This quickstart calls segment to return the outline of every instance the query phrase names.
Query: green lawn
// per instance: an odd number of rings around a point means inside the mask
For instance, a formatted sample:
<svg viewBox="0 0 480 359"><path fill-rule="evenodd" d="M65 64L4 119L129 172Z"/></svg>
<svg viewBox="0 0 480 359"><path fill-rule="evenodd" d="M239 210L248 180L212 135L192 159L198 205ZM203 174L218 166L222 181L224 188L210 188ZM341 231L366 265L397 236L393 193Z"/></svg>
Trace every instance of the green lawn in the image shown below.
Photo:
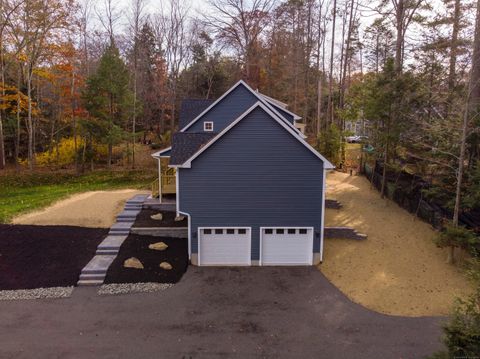
<svg viewBox="0 0 480 359"><path fill-rule="evenodd" d="M57 200L68 196L75 193L96 190L110 190L122 188L149 189L151 182L155 180L156 172L153 170L140 170L136 171L125 170L121 171L97 171L78 176L70 173L59 172L43 173L25 173L4 175L0 176L0 223L8 223L14 216L50 205Z"/></svg>

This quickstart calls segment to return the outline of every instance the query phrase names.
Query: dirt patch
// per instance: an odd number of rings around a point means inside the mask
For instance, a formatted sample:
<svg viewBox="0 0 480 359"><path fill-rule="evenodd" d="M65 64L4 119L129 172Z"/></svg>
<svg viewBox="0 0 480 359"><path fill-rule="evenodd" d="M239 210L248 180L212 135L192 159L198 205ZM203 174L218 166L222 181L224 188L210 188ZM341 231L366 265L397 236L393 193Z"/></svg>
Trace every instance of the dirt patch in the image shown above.
<svg viewBox="0 0 480 359"><path fill-rule="evenodd" d="M186 271L188 264L188 241L185 239L137 235L131 234L124 242L120 248L118 256L113 262L108 271L105 279L105 283L143 283L147 282L168 283L174 283L178 282ZM143 265L144 269L127 268L123 267L124 261L133 257L138 258ZM163 242L168 245L167 249L163 251L152 250L148 248L149 245L158 242ZM163 262L169 262L172 266L172 270L161 269L159 265Z"/></svg>
<svg viewBox="0 0 480 359"><path fill-rule="evenodd" d="M393 202L382 199L377 191L370 188L369 182L363 177L334 172L327 176L327 196L339 201L343 206L341 210L326 209L326 226L349 226L368 235L368 240L362 241L327 239L324 244L324 263L318 267L335 285L354 301L374 310L387 314L411 316L438 315L448 314L455 298L469 294L471 287L460 268L445 264L446 252L434 245L432 239L436 234L431 226L414 217Z"/></svg>
<svg viewBox="0 0 480 359"><path fill-rule="evenodd" d="M65 226L0 225L0 290L32 289L43 287L63 287L76 285L81 271L94 255L98 245L108 233L105 229L99 229Z"/></svg>
<svg viewBox="0 0 480 359"><path fill-rule="evenodd" d="M175 221L176 212L168 211L162 211L151 209L143 209L137 216L133 227L142 228L168 227L180 227L180 228L188 226L188 221L186 217L181 221ZM155 214L162 213L162 220L155 220L150 217Z"/></svg>
<svg viewBox="0 0 480 359"><path fill-rule="evenodd" d="M96 228L110 228L115 222L115 218L118 213L122 211L125 202L135 195L145 193L145 191L126 189L125 190L107 191L92 191L74 195L66 199L59 201L53 205L42 210L19 216L13 219L13 224L46 225L69 225Z"/></svg>

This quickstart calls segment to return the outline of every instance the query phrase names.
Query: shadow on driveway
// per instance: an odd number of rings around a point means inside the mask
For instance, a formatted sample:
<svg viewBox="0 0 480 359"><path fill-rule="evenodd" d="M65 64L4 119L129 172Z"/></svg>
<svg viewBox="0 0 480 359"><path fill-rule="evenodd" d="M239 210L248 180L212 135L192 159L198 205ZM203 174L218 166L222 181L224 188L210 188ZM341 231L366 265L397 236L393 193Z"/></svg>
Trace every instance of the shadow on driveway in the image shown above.
<svg viewBox="0 0 480 359"><path fill-rule="evenodd" d="M441 318L409 318L389 316L373 312L353 303L337 289L314 267L199 268L190 266L182 281L164 292L98 297L94 288L77 288L70 299L23 301L1 303L0 318L0 357L21 357L104 358L249 358L253 357L282 358L421 358L440 348Z"/></svg>

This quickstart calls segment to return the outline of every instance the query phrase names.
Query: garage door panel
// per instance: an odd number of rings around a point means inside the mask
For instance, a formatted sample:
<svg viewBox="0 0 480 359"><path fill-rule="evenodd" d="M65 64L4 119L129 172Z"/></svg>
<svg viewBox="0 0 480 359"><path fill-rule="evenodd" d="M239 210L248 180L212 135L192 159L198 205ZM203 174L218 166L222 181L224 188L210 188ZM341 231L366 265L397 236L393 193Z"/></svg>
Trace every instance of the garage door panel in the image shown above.
<svg viewBox="0 0 480 359"><path fill-rule="evenodd" d="M270 229L266 228L261 230L261 255L262 265L311 265L313 253L313 228L278 228Z"/></svg>
<svg viewBox="0 0 480 359"><path fill-rule="evenodd" d="M235 229L227 228L205 228L199 230L200 236L199 259L200 265L250 265L251 249L251 230L248 228Z"/></svg>

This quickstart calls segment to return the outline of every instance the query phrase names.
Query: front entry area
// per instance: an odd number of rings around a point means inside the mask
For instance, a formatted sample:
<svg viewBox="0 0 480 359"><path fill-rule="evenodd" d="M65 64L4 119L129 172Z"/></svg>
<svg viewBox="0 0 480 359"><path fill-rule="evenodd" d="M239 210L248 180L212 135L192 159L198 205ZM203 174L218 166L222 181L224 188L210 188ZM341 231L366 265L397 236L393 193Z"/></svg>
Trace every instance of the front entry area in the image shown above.
<svg viewBox="0 0 480 359"><path fill-rule="evenodd" d="M269 228L260 228L260 249L261 265L313 265L313 239L314 231L312 227L273 227Z"/></svg>
<svg viewBox="0 0 480 359"><path fill-rule="evenodd" d="M244 265L246 266L251 265L251 228L247 227L213 227L209 228L198 228L199 238L199 246L198 250L199 260L199 265L224 266L222 265L240 266Z"/></svg>

